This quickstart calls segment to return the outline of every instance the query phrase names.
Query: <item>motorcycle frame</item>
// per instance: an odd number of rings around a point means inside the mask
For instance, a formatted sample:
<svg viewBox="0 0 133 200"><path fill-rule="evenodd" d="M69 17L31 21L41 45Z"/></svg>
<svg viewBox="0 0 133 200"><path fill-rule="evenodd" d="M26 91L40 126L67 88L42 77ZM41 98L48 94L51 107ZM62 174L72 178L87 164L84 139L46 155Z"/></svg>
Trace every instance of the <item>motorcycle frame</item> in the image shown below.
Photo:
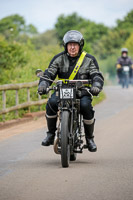
<svg viewBox="0 0 133 200"><path fill-rule="evenodd" d="M82 133L82 115L80 113L80 99L77 99L75 95L75 98L67 100L61 99L60 98L58 106L59 114L59 121L57 131L57 136L59 140L58 139L59 145L58 150L59 154L61 152L60 145L61 132L60 128L62 117L61 119L62 112L66 110L70 113L70 117L71 121L70 126L69 140L70 149L71 153L81 153L83 152L83 148L87 148L86 145L81 145L83 144L82 137L84 137L84 135ZM75 134L79 134L75 137L80 141L78 145L77 143L76 149L77 148L80 150L74 149L75 142L74 141ZM74 123L77 123L76 128L78 128L78 133L76 133L76 129L74 130L73 131ZM62 86L60 85L58 89L58 90L61 89Z"/></svg>

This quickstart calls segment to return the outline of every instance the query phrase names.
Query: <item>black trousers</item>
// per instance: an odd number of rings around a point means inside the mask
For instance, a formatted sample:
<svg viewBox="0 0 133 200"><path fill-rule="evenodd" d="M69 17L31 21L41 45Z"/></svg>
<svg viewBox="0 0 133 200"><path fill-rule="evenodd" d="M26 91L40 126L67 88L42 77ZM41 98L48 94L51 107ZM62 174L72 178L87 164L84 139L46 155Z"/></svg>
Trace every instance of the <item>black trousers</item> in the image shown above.
<svg viewBox="0 0 133 200"><path fill-rule="evenodd" d="M91 103L92 101L90 96L83 96L80 100L80 111L83 116L83 119L90 120L94 118L94 111ZM49 99L46 106L46 112L47 116L51 116L51 117L56 115L58 111L58 98L55 94L54 92Z"/></svg>

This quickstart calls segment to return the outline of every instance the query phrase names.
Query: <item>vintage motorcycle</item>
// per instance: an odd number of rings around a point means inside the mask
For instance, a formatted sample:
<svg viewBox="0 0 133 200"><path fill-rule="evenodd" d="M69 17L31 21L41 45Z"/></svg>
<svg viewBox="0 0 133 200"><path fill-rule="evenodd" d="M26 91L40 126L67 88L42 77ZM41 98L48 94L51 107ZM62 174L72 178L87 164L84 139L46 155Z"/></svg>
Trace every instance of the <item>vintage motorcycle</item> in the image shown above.
<svg viewBox="0 0 133 200"><path fill-rule="evenodd" d="M47 93L51 90L55 91L59 99L58 108L58 114L57 137L54 143L54 152L61 155L61 161L62 167L69 167L69 161L75 161L76 159L77 153L82 153L84 149L88 148L86 143L85 145L83 140L85 135L82 132L82 126L83 128L82 120L82 116L80 113L80 99L76 98L76 92L81 88L87 91L90 95L93 99L93 97L88 88L84 86L87 84L90 84L90 81L86 80L65 80L64 82L61 80L55 81L48 79L44 78L42 75L42 71L38 69L36 72L37 76L46 80L52 81L56 84L48 88Z"/></svg>

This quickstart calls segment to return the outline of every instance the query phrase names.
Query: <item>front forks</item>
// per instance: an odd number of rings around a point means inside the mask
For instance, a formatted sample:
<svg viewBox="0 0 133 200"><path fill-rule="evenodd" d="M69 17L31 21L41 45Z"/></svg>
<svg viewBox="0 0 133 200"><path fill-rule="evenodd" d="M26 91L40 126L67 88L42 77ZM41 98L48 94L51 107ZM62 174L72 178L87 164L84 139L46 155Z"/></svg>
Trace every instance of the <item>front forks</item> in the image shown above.
<svg viewBox="0 0 133 200"><path fill-rule="evenodd" d="M69 111L71 112L71 125L70 129L69 144L72 148L71 147L71 152L78 153L83 153L83 149L84 149L88 148L86 144L82 144L84 143L82 138L85 136L82 134L82 118L81 114L78 115L78 119L74 121L76 122L74 123L78 123L77 124L75 128L77 127L76 133L73 134L74 122L73 123L74 118L73 116L73 112ZM57 137L54 143L54 152L57 154L61 154L61 143L60 145L61 137L61 112L60 110L58 117L58 122L57 133Z"/></svg>

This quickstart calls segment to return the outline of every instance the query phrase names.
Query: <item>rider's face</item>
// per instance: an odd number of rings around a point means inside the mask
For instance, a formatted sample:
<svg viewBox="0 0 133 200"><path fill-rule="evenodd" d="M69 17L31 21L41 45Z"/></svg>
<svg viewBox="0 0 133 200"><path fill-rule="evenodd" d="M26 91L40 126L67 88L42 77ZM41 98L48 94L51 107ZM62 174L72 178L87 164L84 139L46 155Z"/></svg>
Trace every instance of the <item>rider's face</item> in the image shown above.
<svg viewBox="0 0 133 200"><path fill-rule="evenodd" d="M123 52L122 55L122 57L127 57L127 52Z"/></svg>
<svg viewBox="0 0 133 200"><path fill-rule="evenodd" d="M78 55L80 47L78 43L71 42L67 44L67 50L70 56L72 57L76 57Z"/></svg>

